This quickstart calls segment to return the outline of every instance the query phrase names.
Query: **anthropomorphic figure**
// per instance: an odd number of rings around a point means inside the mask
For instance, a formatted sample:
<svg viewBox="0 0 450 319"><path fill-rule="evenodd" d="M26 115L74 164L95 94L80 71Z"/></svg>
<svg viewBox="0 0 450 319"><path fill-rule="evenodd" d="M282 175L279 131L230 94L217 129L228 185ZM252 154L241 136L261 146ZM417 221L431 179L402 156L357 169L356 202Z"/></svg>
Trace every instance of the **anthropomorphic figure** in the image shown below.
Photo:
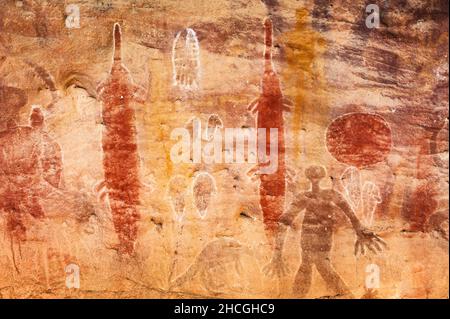
<svg viewBox="0 0 450 319"><path fill-rule="evenodd" d="M350 295L349 289L331 264L331 257L332 239L335 222L335 214L342 211L349 219L356 233L355 254L360 252L364 255L366 248L374 252L381 251L385 243L378 236L364 228L343 196L339 193L331 189L324 189L320 188L320 182L326 175L326 169L321 166L309 166L304 173L311 183L311 190L298 194L287 212L281 217L274 255L271 262L266 266L265 270L269 274L283 275L286 271L282 259L282 253L286 232L286 227L292 224L294 220L301 212L305 211L302 227L301 239L302 257L302 262L295 279L293 292L300 297L304 297L309 291L312 278L312 266L314 265L329 287L339 295Z"/></svg>
<svg viewBox="0 0 450 319"><path fill-rule="evenodd" d="M102 104L102 116L103 130L102 134L103 166L105 179L96 189L108 197L115 230L118 236L119 242L115 247L120 255L133 255L135 251L135 245L138 235L138 222L140 218L140 213L138 209L140 202L141 183L139 177L139 158L137 142L137 131L135 123L135 113L134 102L145 103L146 92L143 88L135 84L129 71L122 62L122 35L120 25L115 22L113 32L114 48L113 61L109 75L97 88L98 97Z"/></svg>
<svg viewBox="0 0 450 319"><path fill-rule="evenodd" d="M6 130L0 133L0 213L5 216L7 233L10 238L14 263L17 270L14 258L13 242L20 243L27 240L27 225L30 221L30 217L34 219L44 219L45 213L40 200L55 189L60 187L62 175L62 160L61 147L45 132L44 117L39 107L32 109L29 126L19 126L13 121L9 122Z"/></svg>
<svg viewBox="0 0 450 319"><path fill-rule="evenodd" d="M265 39L264 62L264 71L261 83L261 95L249 104L248 109L251 113L256 115L256 126L258 130L258 140L265 140L265 145L258 152L258 164L249 173L259 176L260 182L259 190L260 198L260 204L267 236L270 242L273 242L276 236L277 224L281 215L283 214L285 204L286 182L285 147L284 116L284 112L291 110L292 103L285 98L282 92L279 78L275 70L272 59L273 39L273 26L270 18L264 19ZM269 154L273 151L277 152L277 164L276 169L272 172L268 172L266 169L274 163L269 164L265 159L265 154ZM276 142L277 150L271 150L272 140L270 131L276 128L277 135ZM260 137L260 129L265 129L265 137Z"/></svg>

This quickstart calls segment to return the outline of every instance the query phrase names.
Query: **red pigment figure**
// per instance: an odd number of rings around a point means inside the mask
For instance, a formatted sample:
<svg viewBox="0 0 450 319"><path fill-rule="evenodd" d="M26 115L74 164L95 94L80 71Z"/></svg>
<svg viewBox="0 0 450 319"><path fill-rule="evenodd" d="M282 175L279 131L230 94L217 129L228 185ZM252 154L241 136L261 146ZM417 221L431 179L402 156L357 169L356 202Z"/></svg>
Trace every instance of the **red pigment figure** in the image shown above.
<svg viewBox="0 0 450 319"><path fill-rule="evenodd" d="M19 243L26 240L28 214L37 219L44 218L44 211L40 203L40 198L51 192L52 188L59 188L62 174L62 159L60 146L50 137L44 129L44 116L39 108L34 108L30 114L30 126L17 126L14 120L9 121L6 130L0 133L0 189L0 211L6 215L7 229L11 239L11 246L14 264L16 268L13 241L17 241Z"/></svg>
<svg viewBox="0 0 450 319"><path fill-rule="evenodd" d="M102 117L104 126L102 140L104 175L105 179L97 189L105 189L101 197L108 196L114 227L119 239L117 250L120 255L132 255L134 251L135 241L137 237L137 221L141 218L138 209L140 189L139 173L138 169L139 159L137 147L135 120L135 111L131 104L134 100L143 104L144 100L138 97L143 93L143 89L134 84L133 80L128 70L122 63L121 50L121 33L120 26L116 23L113 30L114 46L113 62L109 76L97 89L99 99L103 102Z"/></svg>
<svg viewBox="0 0 450 319"><path fill-rule="evenodd" d="M361 169L375 164L384 161L390 152L392 145L392 137L391 130L386 120L377 114L365 113L348 113L334 119L327 128L326 137L326 145L328 150L333 157L340 162Z"/></svg>
<svg viewBox="0 0 450 319"><path fill-rule="evenodd" d="M214 178L209 173L205 172L200 172L194 179L192 189L194 199L194 203L198 213L201 219L206 218L207 210L211 201L212 194L216 192L216 187Z"/></svg>
<svg viewBox="0 0 450 319"><path fill-rule="evenodd" d="M260 177L260 205L262 209L264 221L269 239L272 239L277 228L278 221L284 210L286 181L285 152L284 129L284 124L283 111L290 111L291 103L283 97L278 76L274 70L272 59L272 37L273 29L271 20L267 17L264 22L265 32L265 49L264 54L265 64L262 82L262 94L248 106L248 110L253 113L257 112L256 123L258 129L262 128L266 128L266 154L270 153L270 142L269 133L271 128L276 128L278 131L278 167L275 173L269 174L259 173ZM258 159L259 163L257 167L261 168L264 164Z"/></svg>

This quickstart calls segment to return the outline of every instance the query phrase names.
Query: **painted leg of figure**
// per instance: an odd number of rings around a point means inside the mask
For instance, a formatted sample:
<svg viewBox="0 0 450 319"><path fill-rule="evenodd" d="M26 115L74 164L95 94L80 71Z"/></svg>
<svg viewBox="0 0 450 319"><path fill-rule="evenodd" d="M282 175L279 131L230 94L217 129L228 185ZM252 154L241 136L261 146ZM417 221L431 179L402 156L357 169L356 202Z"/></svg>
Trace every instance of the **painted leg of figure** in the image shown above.
<svg viewBox="0 0 450 319"><path fill-rule="evenodd" d="M10 234L14 240L21 241L25 240L26 229L23 223L23 219L20 212L13 210L15 211L11 211L7 212L7 228L10 233Z"/></svg>
<svg viewBox="0 0 450 319"><path fill-rule="evenodd" d="M311 253L307 251L302 251L302 262L295 278L293 288L293 292L297 297L301 298L305 297L309 290L311 285L312 277L312 262Z"/></svg>
<svg viewBox="0 0 450 319"><path fill-rule="evenodd" d="M314 262L318 271L326 283L329 289L331 289L335 292L340 295L351 295L350 289L348 287L342 279L331 264L329 251L324 253L317 253L314 259Z"/></svg>
<svg viewBox="0 0 450 319"><path fill-rule="evenodd" d="M10 244L12 263L17 273L20 273L19 267L17 261L18 257L20 257L20 250L19 252L19 256L16 253L15 244L20 247L20 242L25 239L25 228L19 212L15 211L7 212L7 228L9 233L10 239Z"/></svg>

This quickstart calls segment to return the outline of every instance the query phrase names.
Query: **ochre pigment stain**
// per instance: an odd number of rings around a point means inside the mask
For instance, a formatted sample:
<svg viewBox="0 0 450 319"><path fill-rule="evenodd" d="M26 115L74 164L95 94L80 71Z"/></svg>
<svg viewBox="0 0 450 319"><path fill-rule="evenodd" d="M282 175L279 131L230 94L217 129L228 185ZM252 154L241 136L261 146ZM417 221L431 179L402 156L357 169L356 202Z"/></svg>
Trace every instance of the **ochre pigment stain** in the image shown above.
<svg viewBox="0 0 450 319"><path fill-rule="evenodd" d="M249 106L250 112L257 112L256 121L257 128L266 128L266 154L270 154L270 139L269 132L272 127L278 129L278 166L277 171L271 174L260 174L260 203L263 213L264 221L269 239L272 238L277 227L278 221L284 210L285 196L285 144L284 125L283 110L289 110L286 104L282 93L279 79L273 67L272 56L272 38L273 29L271 20L267 18L264 23L265 29L265 49L264 56L265 64L262 82L262 93L259 98L252 102Z"/></svg>
<svg viewBox="0 0 450 319"><path fill-rule="evenodd" d="M140 216L137 206L139 203L140 185L138 168L139 160L137 145L135 121L135 112L131 104L132 101L136 100L135 95L137 89L127 69L123 64L121 58L121 32L119 24L114 25L114 58L109 77L98 87L98 95L103 104L102 115L103 125L103 137L102 141L104 174L105 180L103 185L106 189L108 196L115 230L119 238L118 252L122 255L130 255L134 253L134 246L138 231L137 222Z"/></svg>
<svg viewBox="0 0 450 319"><path fill-rule="evenodd" d="M292 87L285 93L294 99L295 104L289 129L292 134L292 148L293 160L298 163L299 158L303 145L298 137L302 129L306 129L308 122L317 122L319 118L321 122L316 124L321 125L325 125L328 120L328 107L325 94L325 83L321 63L320 56L325 50L325 41L318 32L311 27L310 17L307 9L300 9L296 11L296 19L295 30L284 34L282 38L285 45L285 60L288 68L284 68L282 75L287 87ZM305 117L313 115L313 118ZM323 147L323 145L318 145L318 147Z"/></svg>
<svg viewBox="0 0 450 319"><path fill-rule="evenodd" d="M329 125L326 136L327 146L330 153L339 161L346 164L360 168L375 164L384 160L387 155L390 151L392 142L391 137L391 131L385 120L378 115L365 113L351 113L337 118Z"/></svg>

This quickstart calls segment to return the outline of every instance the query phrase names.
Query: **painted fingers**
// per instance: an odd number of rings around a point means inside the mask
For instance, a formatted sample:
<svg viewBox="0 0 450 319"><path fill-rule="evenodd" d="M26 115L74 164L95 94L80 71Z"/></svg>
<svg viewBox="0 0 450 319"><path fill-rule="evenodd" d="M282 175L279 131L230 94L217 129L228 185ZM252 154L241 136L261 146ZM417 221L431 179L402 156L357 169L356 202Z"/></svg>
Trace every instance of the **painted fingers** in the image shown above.
<svg viewBox="0 0 450 319"><path fill-rule="evenodd" d="M281 257L276 258L275 256L270 263L265 266L264 265L263 271L267 276L272 277L276 276L280 278L286 275L288 271L288 269L284 263Z"/></svg>
<svg viewBox="0 0 450 319"><path fill-rule="evenodd" d="M367 250L368 250L375 254L381 253L383 250L387 248L387 245L384 240L383 240L377 235L373 233L369 232L367 232L362 235L358 236L358 238L355 244L354 254L357 255L359 254L364 255L366 251Z"/></svg>

